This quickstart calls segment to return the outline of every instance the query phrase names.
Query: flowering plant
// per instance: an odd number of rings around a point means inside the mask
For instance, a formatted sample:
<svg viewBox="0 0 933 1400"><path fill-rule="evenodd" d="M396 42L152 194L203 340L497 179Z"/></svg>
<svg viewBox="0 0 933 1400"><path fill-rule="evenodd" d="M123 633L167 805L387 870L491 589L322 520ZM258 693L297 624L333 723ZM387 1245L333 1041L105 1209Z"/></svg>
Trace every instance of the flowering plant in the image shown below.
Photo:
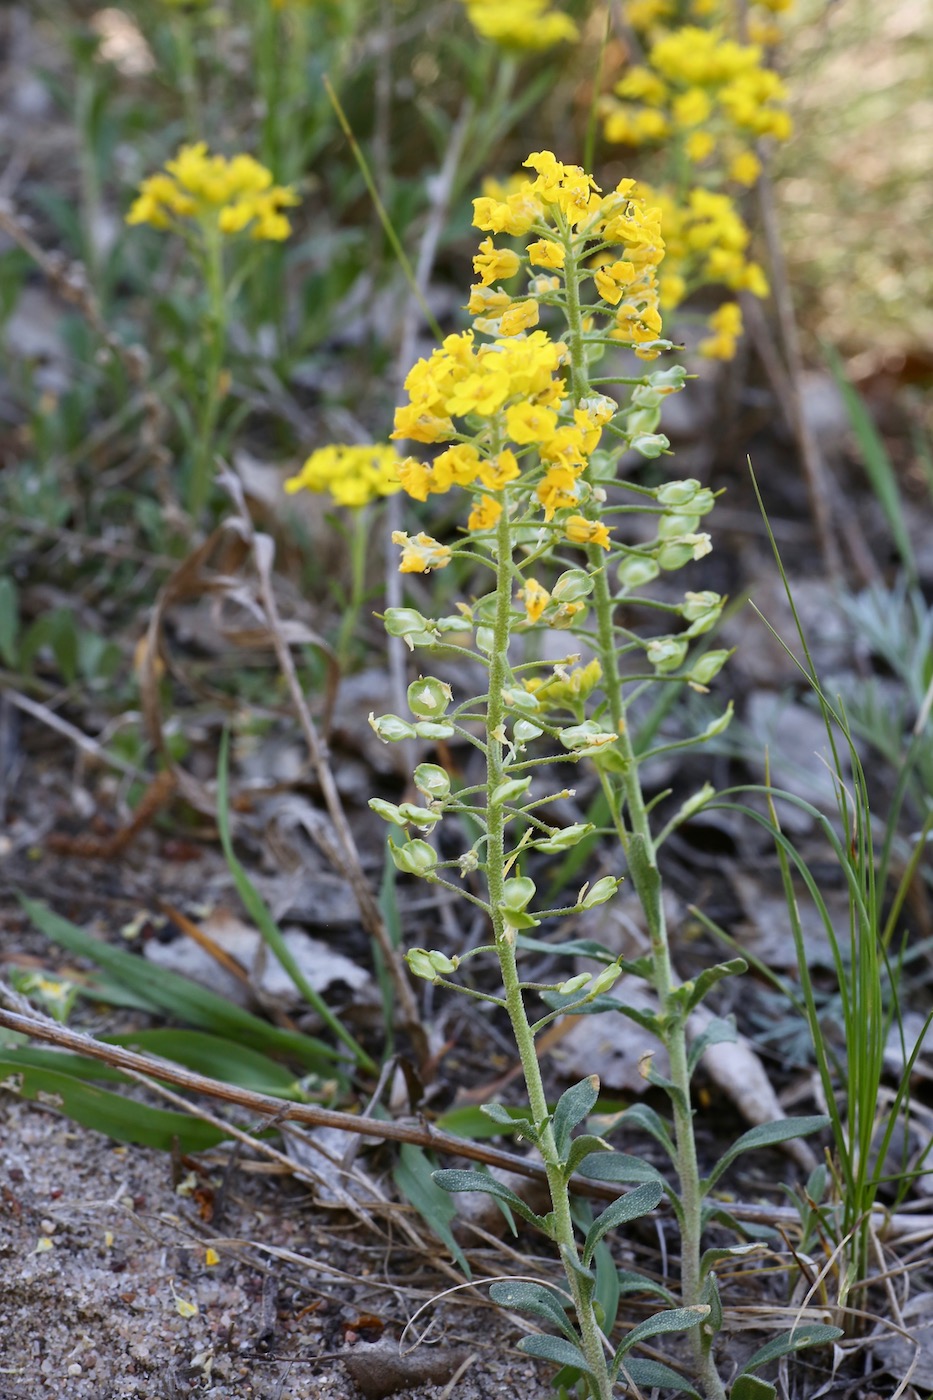
<svg viewBox="0 0 933 1400"><path fill-rule="evenodd" d="M712 1348L721 1317L712 1255L702 1253L702 1233L711 1215L724 1216L703 1198L737 1151L814 1129L822 1119L790 1120L745 1134L707 1178L699 1177L689 1082L706 1044L735 1035L730 1023L717 1020L688 1052L686 1020L712 985L746 966L741 959L709 969L693 983L678 984L671 961L656 852L668 834L713 795L708 785L656 832L641 783L629 720L631 701L652 683L681 683L706 691L728 656L722 649L697 653L692 643L715 626L724 600L711 591L687 591L679 604L646 599L641 592L658 574L686 567L712 547L700 522L715 504L712 493L694 480L671 480L653 488L617 477L622 453L657 459L669 446L659 428L663 400L684 385L681 367L647 369L666 348L658 305L658 270L664 256L660 210L640 197L630 179L604 195L589 174L544 150L524 163L535 174L503 199L474 200L474 222L483 233L515 237L522 252L485 239L473 264L479 278L471 293L474 330L449 336L405 380L409 401L397 410L394 436L441 449L429 460L409 455L397 469L404 491L418 502L457 488L471 496L466 536L452 544L398 531L402 571L427 573L462 557L492 575L493 589L450 617L431 618L411 607L389 608L385 626L419 652L439 644L478 659L486 672L486 692L459 701L446 681L423 673L408 689L409 718L371 715L373 729L384 741L462 739L480 752L485 780L456 792L440 764L420 763L412 778L424 802L370 802L395 831L388 844L397 869L457 891L486 913L494 941L449 955L437 949L413 948L407 958L415 975L493 1003L509 1017L525 1076L529 1108L519 1127L544 1158L553 1210L541 1218L498 1182L476 1172L440 1171L435 1180L448 1191L490 1191L544 1231L558 1245L577 1324L557 1292L538 1284L497 1284L492 1296L551 1321L563 1335L525 1337L522 1349L560 1363L602 1400L624 1379L637 1385L683 1385L670 1368L629 1355L639 1339L683 1329L692 1337L696 1376L709 1398L726 1396ZM667 1047L671 1077L646 1073L671 1099L671 1121L645 1109L630 1111L669 1153L677 1183L591 1134L572 1135L596 1103L599 1082L592 1075L567 1090L551 1111L534 1045L537 1035L558 1016L597 1010L629 1016ZM666 1196L681 1229L681 1298L610 1347L595 1296L594 1255L608 1231L654 1209ZM587 760L596 766L621 849L618 869L584 885L568 908L541 909L531 869L537 859L577 847L594 829L588 824L553 826L535 789L542 768ZM650 954L630 963L595 942L561 945L560 952L589 959L596 967L545 986L522 977L521 961L542 946L532 933L550 918L583 912L611 900L626 875L644 906ZM573 1173L638 1186L607 1207L578 1242L567 1189ZM443 860L427 838L439 823L460 813L482 834L457 859ZM522 635L544 629L566 632L574 648L558 665L518 658ZM491 955L498 959L502 993L493 995L453 980L467 959ZM621 603L649 603L675 630L648 638L632 631L619 614ZM609 994L623 974L647 979L658 997L656 1014ZM631 544L615 532L633 510L647 515L655 526L648 539ZM592 375L602 357L623 348L633 353L633 374ZM468 892L448 876L481 876L484 893ZM729 723L731 705L720 718L687 744L719 732ZM623 403L602 391L611 382L628 391ZM562 325L559 339L539 324L543 316ZM522 271L528 285L519 291L502 288ZM529 1002L537 996L546 1008L532 1017ZM485 1111L497 1122L506 1111L490 1104Z"/></svg>

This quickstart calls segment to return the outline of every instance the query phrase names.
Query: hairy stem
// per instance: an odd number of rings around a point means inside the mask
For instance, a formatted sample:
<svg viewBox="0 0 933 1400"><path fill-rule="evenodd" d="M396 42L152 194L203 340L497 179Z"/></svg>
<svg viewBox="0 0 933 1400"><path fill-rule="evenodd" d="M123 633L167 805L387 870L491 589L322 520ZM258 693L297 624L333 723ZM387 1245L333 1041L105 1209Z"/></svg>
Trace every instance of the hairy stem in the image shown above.
<svg viewBox="0 0 933 1400"><path fill-rule="evenodd" d="M496 949L502 973L507 1012L522 1065L530 1108L538 1136L538 1146L544 1161L554 1217L553 1237L560 1248L578 1257L568 1189L552 1131L546 1095L533 1034L526 1011L516 959L514 930L509 927L502 911L506 873L505 842L506 810L503 803L494 801L495 791L506 775L501 736L507 713L502 693L510 681L508 654L510 637L512 580L511 571L512 547L507 508L502 510L496 533L496 570L497 596L493 646L490 657L489 696L486 719L487 763L487 879ZM592 1375L587 1381L598 1400L611 1400L613 1389L608 1372L602 1339L591 1298L586 1296L576 1273L567 1267L567 1279L574 1300L584 1353Z"/></svg>

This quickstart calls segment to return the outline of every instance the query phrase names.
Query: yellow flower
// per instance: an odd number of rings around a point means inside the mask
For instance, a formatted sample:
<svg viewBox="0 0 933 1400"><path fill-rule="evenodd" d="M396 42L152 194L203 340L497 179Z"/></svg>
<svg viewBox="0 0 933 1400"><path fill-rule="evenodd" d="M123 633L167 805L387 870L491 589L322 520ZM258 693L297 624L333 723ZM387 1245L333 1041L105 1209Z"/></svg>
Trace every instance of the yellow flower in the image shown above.
<svg viewBox="0 0 933 1400"><path fill-rule="evenodd" d="M527 251L531 265L554 269L563 269L565 261L565 249L561 244L551 240L541 239L528 245Z"/></svg>
<svg viewBox="0 0 933 1400"><path fill-rule="evenodd" d="M473 531L480 531L492 528L497 522L502 513L502 505L491 496L484 495L475 503L467 520L468 528Z"/></svg>
<svg viewBox="0 0 933 1400"><path fill-rule="evenodd" d="M566 539L572 543L584 545L593 544L608 550L611 542L607 527L601 522L588 520L581 515L573 515L564 522L564 534Z"/></svg>
<svg viewBox="0 0 933 1400"><path fill-rule="evenodd" d="M731 161L728 168L728 172L731 179L742 186L750 187L755 184L761 172L761 165L756 155L751 151L743 151L736 155Z"/></svg>
<svg viewBox="0 0 933 1400"><path fill-rule="evenodd" d="M594 659L584 666L568 669L563 665L555 666L552 676L544 680L536 679L524 681L524 685L542 705L574 709L589 697L602 677L602 671L599 661Z"/></svg>
<svg viewBox="0 0 933 1400"><path fill-rule="evenodd" d="M594 279L595 284L601 298L614 306L618 304L622 297L624 288L632 283L636 276L636 268L631 261L621 260L595 270Z"/></svg>
<svg viewBox="0 0 933 1400"><path fill-rule="evenodd" d="M512 278L520 268L521 260L515 252L507 249L497 249L494 245L491 237L487 237L480 245L479 253L473 258L473 270L481 278L481 286L487 287L497 280Z"/></svg>
<svg viewBox="0 0 933 1400"><path fill-rule="evenodd" d="M526 614L529 622L534 623L538 621L550 602L551 595L535 578L529 578L518 595L524 602Z"/></svg>
<svg viewBox="0 0 933 1400"><path fill-rule="evenodd" d="M550 468L537 486L535 494L543 508L545 520L550 521L557 510L573 507L579 503L578 471L562 466Z"/></svg>
<svg viewBox="0 0 933 1400"><path fill-rule="evenodd" d="M741 309L737 303L724 303L708 319L708 326L715 333L701 341L698 347L698 353L706 358L729 360L734 357L738 341L743 329Z"/></svg>
<svg viewBox="0 0 933 1400"><path fill-rule="evenodd" d="M513 303L507 311L503 313L499 325L500 335L508 337L521 334L525 330L537 325L539 318L539 307L537 301L530 299Z"/></svg>
<svg viewBox="0 0 933 1400"><path fill-rule="evenodd" d="M235 235L249 228L251 238L262 240L281 241L290 235L291 226L283 210L300 202L296 193L289 187L275 185L270 171L248 154L239 154L229 159L219 155L209 156L206 142L182 145L174 159L167 162L164 170L142 181L139 194L126 217L127 224L147 223L163 230L175 226L178 220L193 219L203 224L215 224L222 234Z"/></svg>
<svg viewBox="0 0 933 1400"><path fill-rule="evenodd" d="M544 442L554 434L557 424L557 416L553 410L523 401L509 406L506 411L506 424L509 437L519 445L538 444Z"/></svg>
<svg viewBox="0 0 933 1400"><path fill-rule="evenodd" d="M703 130L690 131L685 143L686 154L693 164L699 165L709 158L715 149L715 137L711 132Z"/></svg>
<svg viewBox="0 0 933 1400"><path fill-rule="evenodd" d="M285 482L285 491L290 494L304 489L319 493L329 493L337 505L360 507L377 498L393 494L402 487L399 459L394 449L388 445L356 446L333 445L317 450L307 459L299 473Z"/></svg>
<svg viewBox="0 0 933 1400"><path fill-rule="evenodd" d="M402 531L394 531L391 537L393 543L401 545L403 549L399 571L405 573L425 573L445 567L451 562L451 549L422 532L413 537Z"/></svg>
<svg viewBox="0 0 933 1400"><path fill-rule="evenodd" d="M498 456L480 464L478 478L483 485L491 490L500 490L507 484L520 476L520 469L514 453L509 449L504 449Z"/></svg>
<svg viewBox="0 0 933 1400"><path fill-rule="evenodd" d="M570 17L560 12L547 9L547 0L464 0L468 16L473 26L480 35L504 46L519 49L544 50L562 42L575 40L578 36L578 28Z"/></svg>

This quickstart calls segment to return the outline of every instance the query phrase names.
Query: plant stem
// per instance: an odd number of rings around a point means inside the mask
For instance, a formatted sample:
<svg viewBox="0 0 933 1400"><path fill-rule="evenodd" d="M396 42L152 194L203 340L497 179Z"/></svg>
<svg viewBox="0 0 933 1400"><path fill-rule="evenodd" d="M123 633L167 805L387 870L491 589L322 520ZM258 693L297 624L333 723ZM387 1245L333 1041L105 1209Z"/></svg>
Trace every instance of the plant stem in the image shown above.
<svg viewBox="0 0 933 1400"><path fill-rule="evenodd" d="M507 507L503 509L496 531L496 607L493 648L490 655L489 692L486 721L487 765L487 839L486 872L496 949L502 974L507 1011L523 1070L529 1104L538 1136L538 1146L544 1161L553 1211L553 1237L563 1253L568 1250L575 1260L578 1256L567 1185L550 1124L550 1116L533 1033L526 1014L515 951L515 931L508 926L502 912L505 878L505 836L506 816L504 804L492 800L496 789L506 776L501 736L507 715L502 693L511 679L508 657L511 623L512 547ZM591 1297L585 1293L579 1277L564 1261L567 1280L574 1299L584 1354L592 1375L586 1379L598 1400L611 1400L613 1390Z"/></svg>
<svg viewBox="0 0 933 1400"><path fill-rule="evenodd" d="M204 375L204 392L198 415L197 434L193 450L186 502L189 513L196 522L206 506L210 492L214 439L222 397L222 372L227 336L227 296L224 280L223 236L217 226L205 224L203 232L204 263L208 302L205 327L207 345Z"/></svg>
<svg viewBox="0 0 933 1400"><path fill-rule="evenodd" d="M680 1200L682 1209L681 1286L683 1305L690 1306L701 1302L700 1258L702 1225L702 1200L691 1104L685 1014L675 995L677 986L672 966L655 846L626 715L626 705L618 669L613 618L614 607L601 548L591 545L587 553L594 582L592 599L597 622L595 646L603 674L602 682L618 741L614 748L622 768L621 787L625 810L611 803L632 882L644 910L650 942L652 977L665 1029L660 1035L670 1058L671 1098ZM567 234L565 272L566 306L573 400L578 404L587 394L589 386L580 297L571 236ZM710 1400L725 1400L725 1392L698 1325L691 1333L697 1367Z"/></svg>

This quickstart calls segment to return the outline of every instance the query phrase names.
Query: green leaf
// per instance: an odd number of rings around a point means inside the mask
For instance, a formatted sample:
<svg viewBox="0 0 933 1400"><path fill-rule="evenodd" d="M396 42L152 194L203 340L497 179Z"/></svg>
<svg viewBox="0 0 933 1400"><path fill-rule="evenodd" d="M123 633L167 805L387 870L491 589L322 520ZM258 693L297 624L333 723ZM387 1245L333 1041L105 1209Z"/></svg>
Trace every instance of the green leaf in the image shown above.
<svg viewBox="0 0 933 1400"><path fill-rule="evenodd" d="M631 1382L641 1390L647 1391L655 1387L664 1387L700 1400L699 1394L686 1379L662 1363L645 1359L637 1358L625 1362L624 1371ZM735 1400L734 1389L730 1400Z"/></svg>
<svg viewBox="0 0 933 1400"><path fill-rule="evenodd" d="M470 1106L452 1109L441 1115L436 1122L437 1129L457 1136L473 1140L483 1140L507 1133L520 1131L520 1124L527 1121L526 1111L519 1108L505 1109L511 1121L509 1126L502 1120L494 1120L485 1113L481 1106Z"/></svg>
<svg viewBox="0 0 933 1400"><path fill-rule="evenodd" d="M606 1335L611 1334L616 1320L621 1291L619 1282L618 1273L613 1255L604 1239L596 1247L594 1254L596 1281L594 1292L594 1301L602 1312L600 1323L601 1328Z"/></svg>
<svg viewBox="0 0 933 1400"><path fill-rule="evenodd" d="M490 1195L507 1204L522 1218L549 1233L544 1219L535 1214L517 1194L489 1174L475 1171L448 1169L433 1172L433 1181L443 1190L450 1193L469 1192L479 1192Z"/></svg>
<svg viewBox="0 0 933 1400"><path fill-rule="evenodd" d="M308 1102L309 1097L286 1068L250 1047L205 1032L161 1028L101 1037L104 1042L154 1054L183 1065L195 1072L233 1084L252 1091L301 1102Z"/></svg>
<svg viewBox="0 0 933 1400"><path fill-rule="evenodd" d="M227 1136L224 1132L185 1113L155 1108L138 1102L131 1098L87 1083L66 1073L25 1064L22 1060L5 1055L0 1058L0 1080L12 1073L17 1090L22 1097L56 1107L74 1121L119 1141L150 1147L164 1151L200 1152L214 1146Z"/></svg>
<svg viewBox="0 0 933 1400"><path fill-rule="evenodd" d="M472 1279L471 1267L451 1231L451 1222L457 1217L457 1209L448 1192L437 1185L432 1164L422 1148L409 1143L402 1143L399 1158L393 1172L393 1179L398 1189L445 1245L467 1279Z"/></svg>
<svg viewBox="0 0 933 1400"><path fill-rule="evenodd" d="M17 665L20 618L18 594L15 582L10 576L0 576L0 658L12 671Z"/></svg>
<svg viewBox="0 0 933 1400"><path fill-rule="evenodd" d="M685 1014L689 1014L704 998L711 988L722 980L731 976L739 975L747 971L748 963L744 958L738 957L704 970L689 986L690 990L686 998ZM687 985L678 990L687 991Z"/></svg>
<svg viewBox="0 0 933 1400"><path fill-rule="evenodd" d="M740 1374L743 1375L785 1355L792 1354L810 1347L828 1345L843 1335L842 1329L830 1324L805 1324L774 1339L761 1348L747 1361Z"/></svg>
<svg viewBox="0 0 933 1400"><path fill-rule="evenodd" d="M640 1127L662 1145L673 1162L676 1157L676 1149L668 1125L655 1110L644 1104L635 1104L615 1117L613 1127L621 1125Z"/></svg>
<svg viewBox="0 0 933 1400"><path fill-rule="evenodd" d="M562 1302L554 1290L541 1284L519 1281L494 1282L489 1289L491 1299L501 1307L525 1311L555 1324L571 1342L576 1342L576 1334Z"/></svg>
<svg viewBox="0 0 933 1400"><path fill-rule="evenodd" d="M705 1277L717 1262L735 1259L740 1259L761 1251L763 1247L763 1242L755 1242L741 1245L708 1249L702 1255L699 1269L700 1277Z"/></svg>
<svg viewBox="0 0 933 1400"><path fill-rule="evenodd" d="M777 1393L775 1386L760 1378L745 1374L737 1377L730 1391L730 1400L773 1400Z"/></svg>
<svg viewBox="0 0 933 1400"><path fill-rule="evenodd" d="M37 902L18 895L20 904L36 926L55 943L103 968L132 992L137 993L160 1010L208 1031L292 1058L313 1072L332 1074L337 1052L312 1037L275 1027L237 1006L215 993L165 968L156 969L141 958L94 937Z"/></svg>
<svg viewBox="0 0 933 1400"><path fill-rule="evenodd" d="M660 1182L663 1187L667 1185L661 1173L651 1164L634 1156L612 1150L589 1155L580 1162L577 1169L579 1173L589 1179L610 1182L633 1183Z"/></svg>
<svg viewBox="0 0 933 1400"><path fill-rule="evenodd" d="M588 1375L593 1375L582 1351L564 1339L544 1334L535 1334L521 1338L517 1345L518 1349L531 1356L550 1361L559 1366L569 1366Z"/></svg>
<svg viewBox="0 0 933 1400"><path fill-rule="evenodd" d="M771 1146L822 1130L829 1126L830 1120L826 1115L814 1115L789 1118L757 1126L742 1134L715 1166L709 1176L701 1184L702 1193L706 1194L736 1157L747 1151L762 1147Z"/></svg>
<svg viewBox="0 0 933 1400"><path fill-rule="evenodd" d="M521 1112L496 1103L490 1103L480 1106L480 1112L498 1127L508 1132L518 1132L529 1141L536 1142L538 1134L532 1119L522 1116L515 1116Z"/></svg>
<svg viewBox="0 0 933 1400"><path fill-rule="evenodd" d="M637 1187L611 1204L594 1222L586 1236L582 1256L584 1267L589 1264L596 1245L608 1231L650 1213L656 1208L664 1192L663 1184L659 1181L650 1181Z"/></svg>
<svg viewBox="0 0 933 1400"><path fill-rule="evenodd" d="M583 1120L596 1104L599 1092L599 1081L597 1075L590 1075L569 1088L560 1097L554 1111L552 1125L556 1148L561 1161L566 1158L572 1130Z"/></svg>
<svg viewBox="0 0 933 1400"><path fill-rule="evenodd" d="M671 1306L675 1306L675 1299L673 1295L668 1289L652 1280L648 1279L634 1271L619 1269L617 1275L621 1294L644 1293L658 1297Z"/></svg>
<svg viewBox="0 0 933 1400"><path fill-rule="evenodd" d="M580 1163L586 1161L589 1157L612 1152L611 1146L601 1138L590 1134L582 1134L572 1139L564 1166L565 1174L568 1179L578 1170Z"/></svg>
<svg viewBox="0 0 933 1400"><path fill-rule="evenodd" d="M734 1018L726 1018L714 1017L700 1034L695 1037L690 1046L688 1061L688 1076L692 1076L701 1058L710 1046L721 1043L735 1043L737 1035Z"/></svg>
<svg viewBox="0 0 933 1400"><path fill-rule="evenodd" d="M662 1311L636 1325L627 1335L617 1350L614 1359L613 1365L616 1370L622 1358L641 1341L656 1335L688 1330L698 1325L707 1316L709 1309L701 1304L696 1306Z"/></svg>

